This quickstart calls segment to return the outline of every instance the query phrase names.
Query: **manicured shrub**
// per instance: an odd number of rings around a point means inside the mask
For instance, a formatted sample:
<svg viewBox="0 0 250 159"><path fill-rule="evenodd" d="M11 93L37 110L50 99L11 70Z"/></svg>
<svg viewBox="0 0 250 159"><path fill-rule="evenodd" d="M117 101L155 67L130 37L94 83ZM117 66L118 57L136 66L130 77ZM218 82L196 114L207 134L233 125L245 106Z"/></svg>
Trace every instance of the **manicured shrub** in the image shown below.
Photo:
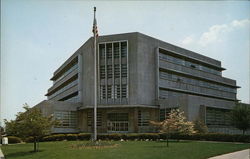
<svg viewBox="0 0 250 159"><path fill-rule="evenodd" d="M171 134L170 138L173 139L193 140L197 140L214 141L231 142L244 142L249 143L250 141L250 135L234 135L230 134L214 133L209 133L205 134L197 134L187 135L175 134ZM165 139L164 136L166 134L162 134L161 133L160 138Z"/></svg>
<svg viewBox="0 0 250 159"><path fill-rule="evenodd" d="M116 134L110 134L108 135L110 140L121 140L122 138L122 134L118 134L114 133Z"/></svg>
<svg viewBox="0 0 250 159"><path fill-rule="evenodd" d="M66 135L64 134L54 134L56 135L51 135L43 137L42 141L43 140L44 141L59 141L66 140Z"/></svg>
<svg viewBox="0 0 250 159"><path fill-rule="evenodd" d="M6 137L8 138L8 143L10 144L21 143L22 141L19 137L11 136Z"/></svg>
<svg viewBox="0 0 250 159"><path fill-rule="evenodd" d="M73 141L78 140L78 134L66 134L65 137L65 139L69 141Z"/></svg>
<svg viewBox="0 0 250 159"><path fill-rule="evenodd" d="M198 133L190 135L178 134L170 134L169 137L170 139L185 140L194 140L213 141L234 142L243 142L250 143L250 135L235 135L227 134L215 133L211 133L203 134L205 133L197 134ZM127 140L156 140L161 139L166 140L167 138L167 134L163 133L130 133L126 134L120 133L121 134L115 133L111 134L98 134L97 138L101 140L122 140L120 139ZM90 140L91 138L91 134L87 133L81 133L79 134L57 134L51 135L44 137L39 141L53 141L72 140ZM24 141L28 142L32 142L32 138L28 138Z"/></svg>
<svg viewBox="0 0 250 159"><path fill-rule="evenodd" d="M90 140L91 138L91 134L87 133L82 133L78 134L78 139L81 140Z"/></svg>
<svg viewBox="0 0 250 159"><path fill-rule="evenodd" d="M139 139L138 134L134 133L129 133L131 134L126 134L124 138L124 139L129 140L138 140Z"/></svg>
<svg viewBox="0 0 250 159"><path fill-rule="evenodd" d="M103 140L111 140L109 134L98 134L97 137L98 139Z"/></svg>

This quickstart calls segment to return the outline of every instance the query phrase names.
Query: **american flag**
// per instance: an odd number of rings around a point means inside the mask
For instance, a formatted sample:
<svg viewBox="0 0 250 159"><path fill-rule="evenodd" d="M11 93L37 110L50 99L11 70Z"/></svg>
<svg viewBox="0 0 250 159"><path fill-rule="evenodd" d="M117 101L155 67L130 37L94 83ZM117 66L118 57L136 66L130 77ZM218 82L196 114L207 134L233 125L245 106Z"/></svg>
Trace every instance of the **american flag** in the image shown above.
<svg viewBox="0 0 250 159"><path fill-rule="evenodd" d="M98 33L97 24L95 13L96 11L96 7L94 7L94 16L93 27L92 31L95 37L98 37Z"/></svg>

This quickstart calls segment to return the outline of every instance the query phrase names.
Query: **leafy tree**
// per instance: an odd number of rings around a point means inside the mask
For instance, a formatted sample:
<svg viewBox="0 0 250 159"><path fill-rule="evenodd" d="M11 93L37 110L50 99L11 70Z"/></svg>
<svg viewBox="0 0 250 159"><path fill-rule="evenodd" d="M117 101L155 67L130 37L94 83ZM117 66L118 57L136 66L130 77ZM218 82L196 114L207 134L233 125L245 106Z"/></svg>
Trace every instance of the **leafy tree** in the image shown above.
<svg viewBox="0 0 250 159"><path fill-rule="evenodd" d="M208 133L208 128L204 122L205 121L203 121L199 119L198 119L194 121L194 129L196 133Z"/></svg>
<svg viewBox="0 0 250 159"><path fill-rule="evenodd" d="M165 133L166 133L167 137L167 146L169 145L168 142L169 136L172 134L191 134L195 132L193 128L194 124L192 122L186 121L186 116L185 118L183 110L182 112L178 109L172 109L168 117L168 118L161 122L150 121L152 122L150 123L160 128L160 132Z"/></svg>
<svg viewBox="0 0 250 159"><path fill-rule="evenodd" d="M57 123L53 118L52 116L48 117L43 116L41 112L38 108L30 108L26 103L23 108L25 109L25 112L20 112L16 115L16 119L14 120L9 121L5 120L6 130L7 135L12 135L24 138L29 137L33 137L34 139L34 152L38 152L37 145L38 139L43 136L50 133L51 127Z"/></svg>
<svg viewBox="0 0 250 159"><path fill-rule="evenodd" d="M250 107L248 105L240 103L237 103L235 107L232 110L229 116L230 116L230 119L233 126L241 130L242 130L243 136L247 130L250 129Z"/></svg>

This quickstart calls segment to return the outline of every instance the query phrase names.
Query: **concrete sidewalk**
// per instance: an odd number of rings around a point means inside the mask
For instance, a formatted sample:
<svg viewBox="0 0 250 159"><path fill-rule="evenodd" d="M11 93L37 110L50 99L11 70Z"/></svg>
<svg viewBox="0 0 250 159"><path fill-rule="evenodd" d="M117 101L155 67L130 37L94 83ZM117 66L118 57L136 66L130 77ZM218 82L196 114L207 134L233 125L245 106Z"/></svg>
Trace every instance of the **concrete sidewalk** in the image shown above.
<svg viewBox="0 0 250 159"><path fill-rule="evenodd" d="M222 155L209 158L210 159L250 159L250 149L248 149L244 150L235 152Z"/></svg>
<svg viewBox="0 0 250 159"><path fill-rule="evenodd" d="M0 148L0 159L4 159L4 156L2 152L1 147Z"/></svg>

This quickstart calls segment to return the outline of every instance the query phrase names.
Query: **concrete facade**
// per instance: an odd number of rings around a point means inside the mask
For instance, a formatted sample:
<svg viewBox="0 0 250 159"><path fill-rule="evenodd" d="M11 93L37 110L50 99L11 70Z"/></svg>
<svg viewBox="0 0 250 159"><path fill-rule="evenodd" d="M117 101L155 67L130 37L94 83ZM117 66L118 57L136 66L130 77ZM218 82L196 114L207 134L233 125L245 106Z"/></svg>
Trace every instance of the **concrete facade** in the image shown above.
<svg viewBox="0 0 250 159"><path fill-rule="evenodd" d="M98 110L99 114L98 119L99 124L98 128L98 132L104 133L115 132L152 132L156 130L148 124L150 120L160 120L166 117L170 109L179 108L184 111L188 120L192 121L198 119L202 119L212 128L219 125L211 125L211 119L207 120L207 115L212 118L214 113L220 113L220 111L229 110L235 105L237 88L236 81L223 77L221 72L226 69L221 67L221 62L217 60L201 55L134 31L134 33L130 33L102 36L98 37L97 41L98 47L97 51L98 55L97 59L98 63ZM92 119L90 114L93 108L94 84L94 73L93 38L89 38L78 50L55 71L52 78L53 86L49 88L47 94L48 100L44 101L37 105L47 115L56 113L62 120L66 120L65 125L60 128L54 129L54 133L61 132L88 132L92 131ZM67 111L73 112L67 115ZM218 124L224 124L217 120Z"/></svg>

